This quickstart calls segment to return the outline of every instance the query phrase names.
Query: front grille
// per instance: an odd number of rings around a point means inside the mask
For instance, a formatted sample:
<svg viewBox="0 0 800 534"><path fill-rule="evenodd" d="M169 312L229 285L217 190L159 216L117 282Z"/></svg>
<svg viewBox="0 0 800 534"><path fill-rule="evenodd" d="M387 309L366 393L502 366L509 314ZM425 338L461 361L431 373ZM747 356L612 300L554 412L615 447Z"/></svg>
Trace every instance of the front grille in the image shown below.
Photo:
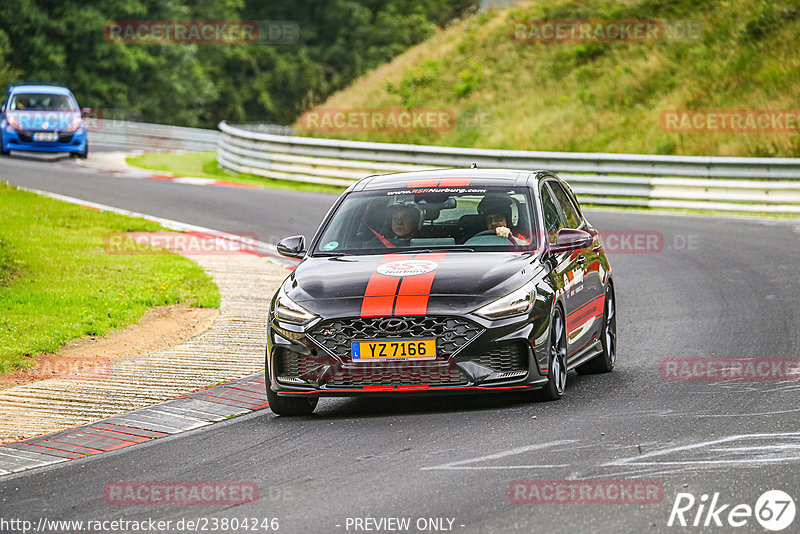
<svg viewBox="0 0 800 534"><path fill-rule="evenodd" d="M291 384L316 382L336 387L353 387L369 385L411 385L418 384L439 385L466 385L467 380L452 361L384 361L346 365L330 356L316 356L306 355L286 350L275 350L276 374L278 381Z"/></svg>
<svg viewBox="0 0 800 534"><path fill-rule="evenodd" d="M505 345L476 357L471 358L471 361L491 369L497 373L506 373L520 371L527 371L528 367L528 357L526 352L519 343Z"/></svg>
<svg viewBox="0 0 800 534"><path fill-rule="evenodd" d="M415 339L432 338L436 339L437 357L442 358L450 358L476 338L484 330L480 326L463 318L440 316L433 317L383 317L338 319L322 322L307 333L310 338L329 353L348 363L351 359L351 342L358 340L385 339Z"/></svg>
<svg viewBox="0 0 800 534"><path fill-rule="evenodd" d="M436 386L451 385L462 385L467 383L456 366L448 362L419 362L384 362L384 365L377 364L362 366L350 366L346 368L339 366L335 371L332 378L327 382L328 386L346 387L372 385L407 385L424 384Z"/></svg>
<svg viewBox="0 0 800 534"><path fill-rule="evenodd" d="M72 141L75 132L59 132L57 142L62 143L68 143ZM34 132L30 131L17 131L19 137L22 142L28 143L33 142L33 138Z"/></svg>

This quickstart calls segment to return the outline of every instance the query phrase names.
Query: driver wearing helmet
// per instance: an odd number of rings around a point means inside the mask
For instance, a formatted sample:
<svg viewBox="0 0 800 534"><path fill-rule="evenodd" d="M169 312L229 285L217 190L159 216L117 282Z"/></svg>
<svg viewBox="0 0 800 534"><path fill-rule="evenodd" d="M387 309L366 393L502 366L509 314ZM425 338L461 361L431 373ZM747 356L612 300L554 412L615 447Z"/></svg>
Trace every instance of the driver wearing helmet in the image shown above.
<svg viewBox="0 0 800 534"><path fill-rule="evenodd" d="M389 208L389 213L390 233L388 238L377 231L368 226L369 230L374 234L374 238L366 244L367 248L377 247L379 244L386 248L406 247L410 245L410 241L416 236L420 226L422 214L419 209L411 205L406 205L399 204Z"/></svg>
<svg viewBox="0 0 800 534"><path fill-rule="evenodd" d="M512 210L513 200L507 196L495 194L485 195L478 205L478 213L482 218L488 230L494 230L498 236L506 238L518 245L530 245L531 239L520 233L514 234L509 227L509 220L514 224L518 221L512 215Z"/></svg>

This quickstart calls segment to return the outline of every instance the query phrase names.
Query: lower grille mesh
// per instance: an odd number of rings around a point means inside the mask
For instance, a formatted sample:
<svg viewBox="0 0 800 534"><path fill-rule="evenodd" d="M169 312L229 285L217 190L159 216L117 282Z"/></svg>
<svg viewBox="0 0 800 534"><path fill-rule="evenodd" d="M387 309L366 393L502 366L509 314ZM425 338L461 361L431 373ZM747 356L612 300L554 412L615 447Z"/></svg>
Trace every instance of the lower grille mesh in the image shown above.
<svg viewBox="0 0 800 534"><path fill-rule="evenodd" d="M502 346L496 349L476 357L472 357L471 361L489 368L498 373L520 371L526 371L528 368L528 355L519 342Z"/></svg>
<svg viewBox="0 0 800 534"><path fill-rule="evenodd" d="M424 361L420 362L396 361L372 362L365 364L354 364L346 365L328 356L309 356L290 351L281 350L275 352L275 367L277 377L286 379L299 378L306 382L318 382L329 386L348 387L371 385L411 385L418 384L441 385L459 385L468 383L453 361Z"/></svg>

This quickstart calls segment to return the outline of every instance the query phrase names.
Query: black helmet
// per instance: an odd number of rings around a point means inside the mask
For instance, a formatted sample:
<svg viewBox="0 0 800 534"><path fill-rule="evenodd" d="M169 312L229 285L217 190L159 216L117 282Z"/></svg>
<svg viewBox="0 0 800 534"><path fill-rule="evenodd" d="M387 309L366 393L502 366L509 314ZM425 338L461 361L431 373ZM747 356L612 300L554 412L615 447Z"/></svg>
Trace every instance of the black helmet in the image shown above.
<svg viewBox="0 0 800 534"><path fill-rule="evenodd" d="M508 224L515 226L518 220L518 210L516 205L513 200L508 196L500 194L488 194L479 202L477 210L480 215L484 217L493 214L500 214L504 216Z"/></svg>

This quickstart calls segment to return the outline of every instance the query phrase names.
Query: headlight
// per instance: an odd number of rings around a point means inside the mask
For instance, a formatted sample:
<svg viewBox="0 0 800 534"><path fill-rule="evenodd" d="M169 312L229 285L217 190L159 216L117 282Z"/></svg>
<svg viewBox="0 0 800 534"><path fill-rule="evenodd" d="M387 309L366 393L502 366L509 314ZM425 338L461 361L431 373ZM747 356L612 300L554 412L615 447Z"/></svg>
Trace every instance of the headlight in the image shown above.
<svg viewBox="0 0 800 534"><path fill-rule="evenodd" d="M78 118L72 120L70 124L64 131L67 132L71 133L76 131L84 125L84 122L82 118L78 117Z"/></svg>
<svg viewBox="0 0 800 534"><path fill-rule="evenodd" d="M527 313L532 309L535 298L535 283L529 282L523 286L506 296L478 309L475 313L481 316L491 319L497 319Z"/></svg>
<svg viewBox="0 0 800 534"><path fill-rule="evenodd" d="M295 324L305 324L317 316L307 310L289 298L281 287L276 303L274 312L277 317L284 321Z"/></svg>

